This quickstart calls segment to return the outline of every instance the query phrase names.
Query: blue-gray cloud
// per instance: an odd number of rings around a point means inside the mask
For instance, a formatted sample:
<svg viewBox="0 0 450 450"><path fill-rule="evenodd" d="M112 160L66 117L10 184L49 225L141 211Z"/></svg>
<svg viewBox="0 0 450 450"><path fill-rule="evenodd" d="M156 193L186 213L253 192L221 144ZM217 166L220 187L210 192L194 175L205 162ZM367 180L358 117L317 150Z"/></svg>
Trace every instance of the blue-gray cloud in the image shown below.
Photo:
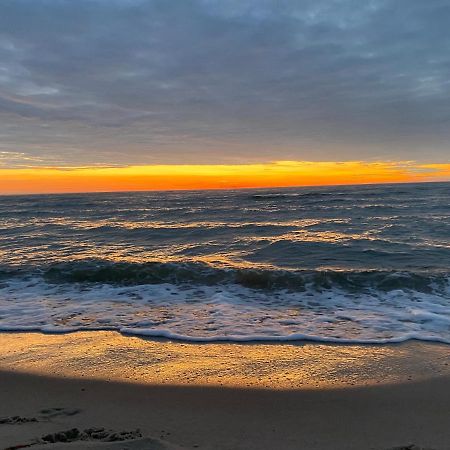
<svg viewBox="0 0 450 450"><path fill-rule="evenodd" d="M226 0L1 0L0 5L0 150L16 156L23 153L34 161L59 164L232 161L263 159L340 159L367 158L450 160L450 3L446 0Z"/></svg>

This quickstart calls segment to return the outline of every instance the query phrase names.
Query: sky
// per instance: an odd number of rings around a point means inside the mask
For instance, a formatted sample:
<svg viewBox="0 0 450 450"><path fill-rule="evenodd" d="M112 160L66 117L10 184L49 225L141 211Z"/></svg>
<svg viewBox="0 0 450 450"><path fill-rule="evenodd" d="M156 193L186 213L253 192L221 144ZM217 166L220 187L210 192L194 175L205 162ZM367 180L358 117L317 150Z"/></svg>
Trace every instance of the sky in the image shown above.
<svg viewBox="0 0 450 450"><path fill-rule="evenodd" d="M450 180L450 1L444 0L0 0L0 192L80 191L84 184L88 190L259 186L345 183L364 182Z"/></svg>

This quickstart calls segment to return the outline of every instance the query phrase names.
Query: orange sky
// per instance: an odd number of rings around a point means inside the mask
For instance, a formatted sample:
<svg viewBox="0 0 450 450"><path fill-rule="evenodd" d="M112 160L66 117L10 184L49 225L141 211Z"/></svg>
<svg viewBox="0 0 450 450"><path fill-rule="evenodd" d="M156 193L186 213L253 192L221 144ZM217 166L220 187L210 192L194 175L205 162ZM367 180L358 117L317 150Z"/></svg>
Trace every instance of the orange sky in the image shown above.
<svg viewBox="0 0 450 450"><path fill-rule="evenodd" d="M12 169L0 169L0 194L119 191L235 188L297 186L343 184L437 181L450 180L450 163L436 164L422 164L411 162L369 162L355 161L333 162L283 161L270 162L272 163L232 165L161 165L114 167L60 168L56 167Z"/></svg>

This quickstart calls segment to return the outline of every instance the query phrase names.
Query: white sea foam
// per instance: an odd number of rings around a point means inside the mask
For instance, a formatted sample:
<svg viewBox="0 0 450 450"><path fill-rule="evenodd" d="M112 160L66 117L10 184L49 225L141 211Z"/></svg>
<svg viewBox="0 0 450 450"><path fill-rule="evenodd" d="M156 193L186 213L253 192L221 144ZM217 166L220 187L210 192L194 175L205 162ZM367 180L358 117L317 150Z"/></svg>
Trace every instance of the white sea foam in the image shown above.
<svg viewBox="0 0 450 450"><path fill-rule="evenodd" d="M256 290L233 284L197 286L162 284L131 286L117 286L106 284L50 284L38 277L30 279L15 278L3 283L0 289L0 331L40 331L50 333L63 333L81 330L115 330L127 334L166 338L197 342L230 341L287 341L304 340L343 343L379 343L399 342L412 339L450 343L450 307L446 294L425 293L401 289L388 292L371 291L366 293L352 294L336 288L320 291L289 292L285 290L273 291Z"/></svg>

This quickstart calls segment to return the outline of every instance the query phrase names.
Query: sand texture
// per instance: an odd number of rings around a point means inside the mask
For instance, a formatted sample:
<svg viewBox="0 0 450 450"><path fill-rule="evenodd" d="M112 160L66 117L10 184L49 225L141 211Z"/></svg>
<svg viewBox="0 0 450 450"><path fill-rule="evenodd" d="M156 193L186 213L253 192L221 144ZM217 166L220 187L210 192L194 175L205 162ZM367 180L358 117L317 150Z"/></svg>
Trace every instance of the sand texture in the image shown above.
<svg viewBox="0 0 450 450"><path fill-rule="evenodd" d="M305 345L301 346L266 345L187 345L179 343L148 341L120 336L114 333L78 333L61 336L30 334L0 335L0 449L32 445L31 450L114 449L297 450L325 450L450 449L450 376L448 363L449 347L411 342L403 345L366 347Z"/></svg>

